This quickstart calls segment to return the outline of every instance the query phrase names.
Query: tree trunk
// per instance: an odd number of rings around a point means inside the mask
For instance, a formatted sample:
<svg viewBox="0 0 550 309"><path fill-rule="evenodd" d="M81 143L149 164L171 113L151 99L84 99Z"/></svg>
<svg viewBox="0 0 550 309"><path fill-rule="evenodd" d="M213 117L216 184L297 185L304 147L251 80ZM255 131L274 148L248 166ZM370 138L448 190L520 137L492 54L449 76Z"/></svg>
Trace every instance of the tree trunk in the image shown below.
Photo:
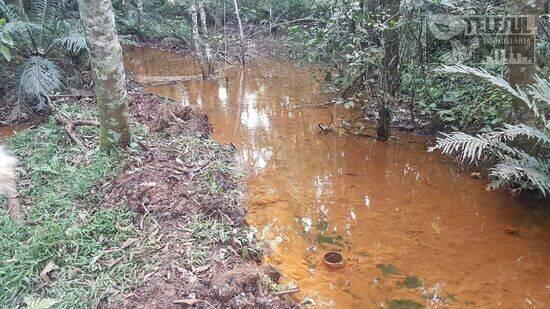
<svg viewBox="0 0 550 309"><path fill-rule="evenodd" d="M532 63L525 63L515 64L509 63L507 66L507 79L512 85L519 86L523 86L533 84L537 65L533 58ZM527 2L524 4L520 4L515 1L512 1L512 9L519 15L528 15L535 16L533 23L529 23L526 30L534 33L534 40L536 40L536 34L538 30L539 14L544 14L544 0L532 0ZM514 120L518 122L527 124L532 126L536 125L536 118L522 100L514 98L512 102L514 110ZM512 44L508 51L513 55L524 55L529 52L529 49L533 47L526 44L522 45L518 44ZM512 40L519 37L517 35L511 34L509 39Z"/></svg>
<svg viewBox="0 0 550 309"><path fill-rule="evenodd" d="M144 12L143 5L143 0L136 0L136 5L138 12L138 21L140 29L144 28L143 27L143 16Z"/></svg>
<svg viewBox="0 0 550 309"><path fill-rule="evenodd" d="M207 23L206 18L206 14L202 0L199 4L199 12L201 23L203 38L204 52L206 60L207 69L207 73L208 77L212 76L215 72L215 62L213 53L211 49L209 41Z"/></svg>
<svg viewBox="0 0 550 309"><path fill-rule="evenodd" d="M240 16L240 12L238 4L238 0L233 0L235 9L235 14L237 19L239 31L240 45L240 57L241 63L244 67L245 65L245 44L244 33Z"/></svg>
<svg viewBox="0 0 550 309"><path fill-rule="evenodd" d="M273 9L272 0L270 0L269 5L269 34L272 39L273 36Z"/></svg>
<svg viewBox="0 0 550 309"><path fill-rule="evenodd" d="M385 11L393 18L388 21L389 27L383 32L384 48L384 68L383 77L384 89L389 100L393 100L398 92L400 80L399 67L399 35L398 30L393 26L399 19L395 16L399 13L400 7L400 0L387 0L385 3ZM379 139L383 141L387 141L390 135L391 113L388 104L382 101L379 108L379 121L377 133Z"/></svg>
<svg viewBox="0 0 550 309"><path fill-rule="evenodd" d="M101 149L108 150L118 146L126 147L130 141L129 113L128 113L126 83L122 52L115 26L115 18L111 0L78 0L80 15L84 25L87 43L89 50L91 66L93 71L96 96L99 107L100 121L100 141Z"/></svg>
<svg viewBox="0 0 550 309"><path fill-rule="evenodd" d="M197 7L194 1L192 1L190 9L191 13L192 25L192 36L195 49L199 62L203 79L209 79L209 74L208 63L205 54L203 53L199 30L198 18Z"/></svg>

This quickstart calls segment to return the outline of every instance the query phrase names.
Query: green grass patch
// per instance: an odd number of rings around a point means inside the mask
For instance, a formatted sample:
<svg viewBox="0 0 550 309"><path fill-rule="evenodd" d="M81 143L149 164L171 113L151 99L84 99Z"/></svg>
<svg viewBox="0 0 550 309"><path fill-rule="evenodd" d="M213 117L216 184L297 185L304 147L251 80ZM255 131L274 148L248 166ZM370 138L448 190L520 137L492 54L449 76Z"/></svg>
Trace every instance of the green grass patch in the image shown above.
<svg viewBox="0 0 550 309"><path fill-rule="evenodd" d="M392 264L377 264L376 267L382 271L382 274L386 276L399 274L400 273L398 269Z"/></svg>
<svg viewBox="0 0 550 309"><path fill-rule="evenodd" d="M83 150L71 145L61 128L51 118L42 127L22 132L8 141L8 149L19 157L21 162L20 185L19 189L26 220L25 225L18 225L9 218L5 210L5 200L1 200L0 221L0 303L12 308L34 302L47 300L55 303L55 308L75 308L94 307L107 297L120 292L132 285L145 272L144 247L136 249L121 249L123 243L130 238L139 238L133 227L134 214L123 206L111 209L100 208L104 196L99 186L102 182L118 175L125 166L126 156L120 153L103 153L96 149ZM56 268L47 275L53 281L48 285L39 274L50 261ZM96 128L85 128L83 134L96 134ZM94 112L85 112L84 119Z"/></svg>
<svg viewBox="0 0 550 309"><path fill-rule="evenodd" d="M388 308L391 309L420 309L425 307L421 304L417 302L410 300L392 300L388 302Z"/></svg>
<svg viewBox="0 0 550 309"><path fill-rule="evenodd" d="M407 276L401 284L400 282L400 286L405 287L409 289L414 289L419 287L422 286L422 280L415 276Z"/></svg>

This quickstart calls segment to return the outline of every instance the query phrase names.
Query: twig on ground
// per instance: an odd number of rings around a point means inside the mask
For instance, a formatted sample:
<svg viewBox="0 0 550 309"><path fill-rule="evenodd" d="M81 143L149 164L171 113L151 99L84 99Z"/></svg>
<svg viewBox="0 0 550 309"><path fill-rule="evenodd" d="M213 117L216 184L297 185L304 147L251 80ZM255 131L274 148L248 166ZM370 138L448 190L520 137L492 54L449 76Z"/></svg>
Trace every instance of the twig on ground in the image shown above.
<svg viewBox="0 0 550 309"><path fill-rule="evenodd" d="M299 288L293 288L295 289L284 290L286 291L281 291L273 293L273 295L278 296L286 295L291 294L297 293L301 291L300 290Z"/></svg>

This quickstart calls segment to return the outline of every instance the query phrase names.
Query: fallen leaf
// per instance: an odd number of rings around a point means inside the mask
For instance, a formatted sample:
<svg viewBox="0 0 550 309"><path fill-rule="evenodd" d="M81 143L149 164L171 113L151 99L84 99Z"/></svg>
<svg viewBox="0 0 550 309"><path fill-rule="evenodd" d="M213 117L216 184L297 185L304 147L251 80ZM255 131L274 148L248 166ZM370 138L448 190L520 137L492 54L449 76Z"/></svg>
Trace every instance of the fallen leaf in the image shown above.
<svg viewBox="0 0 550 309"><path fill-rule="evenodd" d="M109 268L110 268L117 264L121 259L120 258L118 259L112 259L101 261L99 263L108 267Z"/></svg>
<svg viewBox="0 0 550 309"><path fill-rule="evenodd" d="M42 270L40 274L40 278L46 282L47 284L51 284L52 282L51 278L48 275L48 273L52 271L58 267L51 261L49 261L46 265L44 269Z"/></svg>
<svg viewBox="0 0 550 309"><path fill-rule="evenodd" d="M211 267L207 265L204 266L201 266L195 269L195 270L196 273L200 273L205 271L209 269Z"/></svg>
<svg viewBox="0 0 550 309"><path fill-rule="evenodd" d="M125 249L131 246L140 240L139 238L131 238L127 239L122 245L121 248L124 249Z"/></svg>
<svg viewBox="0 0 550 309"><path fill-rule="evenodd" d="M477 172L473 172L475 173L471 173L470 176L475 179L481 179L482 177L481 173Z"/></svg>

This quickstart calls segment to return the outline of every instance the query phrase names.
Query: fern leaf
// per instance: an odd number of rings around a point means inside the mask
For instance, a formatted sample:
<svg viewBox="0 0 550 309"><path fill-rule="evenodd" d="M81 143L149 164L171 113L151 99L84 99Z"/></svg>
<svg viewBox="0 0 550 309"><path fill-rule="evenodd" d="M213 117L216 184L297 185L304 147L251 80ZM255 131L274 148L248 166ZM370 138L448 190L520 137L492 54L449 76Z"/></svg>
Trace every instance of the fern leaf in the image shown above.
<svg viewBox="0 0 550 309"><path fill-rule="evenodd" d="M77 34L73 34L54 40L54 44L58 45L63 51L69 52L75 54L79 53L87 48L85 36L79 33L75 33Z"/></svg>
<svg viewBox="0 0 550 309"><path fill-rule="evenodd" d="M4 0L0 0L0 14L5 17L6 17L8 21L15 21L20 20L20 18L19 14L15 8L14 6L5 4Z"/></svg>
<svg viewBox="0 0 550 309"><path fill-rule="evenodd" d="M459 156L462 161L469 160L470 163L479 162L483 157L483 152L492 146L492 142L482 136L472 136L462 132L455 132L451 133L443 133L443 137L437 139L435 146L429 149L430 153L438 149L442 151L445 154L454 154L459 153Z"/></svg>
<svg viewBox="0 0 550 309"><path fill-rule="evenodd" d="M24 63L18 81L18 91L20 96L28 99L37 101L37 108L42 109L46 107L47 103L45 99L56 90L60 88L62 84L61 79L61 73L57 65L53 62L47 59L37 56L33 56Z"/></svg>
<svg viewBox="0 0 550 309"><path fill-rule="evenodd" d="M539 160L535 160L530 162L509 161L497 164L491 170L490 175L496 180L492 182L490 187L495 189L513 183L518 184L526 188L540 190L544 196L550 196L550 164Z"/></svg>
<svg viewBox="0 0 550 309"><path fill-rule="evenodd" d="M535 128L528 126L524 124L515 125L505 124L503 128L499 129L496 131L486 134L487 138L492 139L498 139L504 141L511 141L521 136L525 137L525 138L534 140L538 143L546 144L550 145L550 135L546 134Z"/></svg>

